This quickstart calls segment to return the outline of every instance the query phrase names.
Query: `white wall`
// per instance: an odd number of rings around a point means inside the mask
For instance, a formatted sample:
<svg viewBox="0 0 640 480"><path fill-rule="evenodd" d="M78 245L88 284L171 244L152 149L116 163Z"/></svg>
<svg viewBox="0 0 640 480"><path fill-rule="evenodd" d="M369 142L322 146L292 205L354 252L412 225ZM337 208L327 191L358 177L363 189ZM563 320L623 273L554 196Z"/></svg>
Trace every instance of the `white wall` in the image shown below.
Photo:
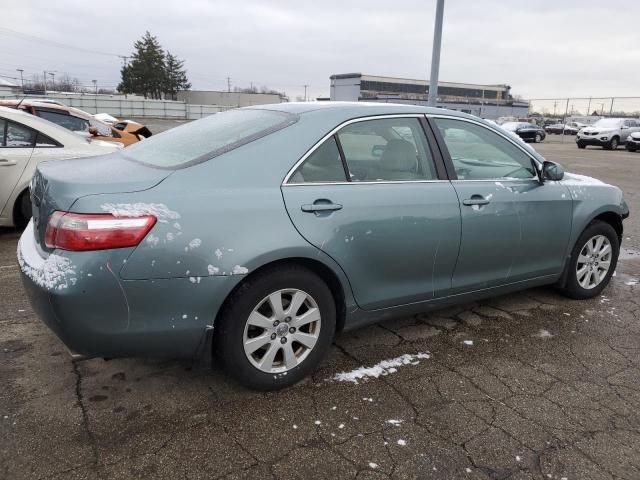
<svg viewBox="0 0 640 480"><path fill-rule="evenodd" d="M99 113L108 113L118 118L136 117L141 118L148 117L172 119L197 119L215 113L229 109L230 107L211 105L191 105L179 101L157 100L144 99L143 97L118 95L49 93L45 96L25 98L44 98L58 101L72 107L78 108L92 114ZM0 93L0 97L17 98L16 96L4 95Z"/></svg>

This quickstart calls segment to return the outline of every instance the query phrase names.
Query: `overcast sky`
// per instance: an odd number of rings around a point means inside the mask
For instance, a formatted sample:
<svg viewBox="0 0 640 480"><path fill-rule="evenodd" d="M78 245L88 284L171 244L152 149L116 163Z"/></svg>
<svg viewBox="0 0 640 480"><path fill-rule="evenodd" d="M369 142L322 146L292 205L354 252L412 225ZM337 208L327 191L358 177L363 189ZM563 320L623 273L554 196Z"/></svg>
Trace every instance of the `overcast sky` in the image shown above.
<svg viewBox="0 0 640 480"><path fill-rule="evenodd" d="M26 76L48 69L67 74L90 86L93 78L100 86L113 87L118 84L121 61L116 55L129 55L134 41L147 30L158 37L163 47L183 59L194 89L225 90L230 76L232 86L265 86L285 90L293 99L303 91L302 86L308 83L311 96L328 95L330 74L352 72L425 79L429 74L436 0L315 0L221 1L207 0L104 2L70 0L22 0L2 9L0 28L0 76L17 76L16 68L24 68ZM440 76L441 81L510 84L514 94L529 98L580 96L640 95L640 1L543 0L446 0ZM55 46L55 42L114 55L105 55Z"/></svg>

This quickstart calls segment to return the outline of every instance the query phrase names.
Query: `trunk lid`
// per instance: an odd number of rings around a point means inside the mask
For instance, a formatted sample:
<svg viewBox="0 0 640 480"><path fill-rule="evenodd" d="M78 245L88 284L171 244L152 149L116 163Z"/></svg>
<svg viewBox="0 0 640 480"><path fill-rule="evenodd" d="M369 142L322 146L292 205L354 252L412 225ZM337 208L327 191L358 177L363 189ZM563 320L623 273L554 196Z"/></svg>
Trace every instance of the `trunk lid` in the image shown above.
<svg viewBox="0 0 640 480"><path fill-rule="evenodd" d="M71 211L73 205L79 198L89 195L111 193L128 193L146 190L155 186L172 174L171 170L159 169L137 163L127 159L118 152L111 154L83 159L61 160L41 163L37 168L31 183L31 197L34 232L37 242L43 250L48 251L44 243L44 237L49 216L56 210Z"/></svg>

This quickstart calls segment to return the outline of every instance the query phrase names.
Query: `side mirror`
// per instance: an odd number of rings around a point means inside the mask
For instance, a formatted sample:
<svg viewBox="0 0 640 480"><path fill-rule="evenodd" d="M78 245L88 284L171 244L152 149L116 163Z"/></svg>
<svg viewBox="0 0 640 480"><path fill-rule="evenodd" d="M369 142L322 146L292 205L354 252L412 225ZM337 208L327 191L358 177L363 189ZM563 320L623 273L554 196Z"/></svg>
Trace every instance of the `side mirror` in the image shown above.
<svg viewBox="0 0 640 480"><path fill-rule="evenodd" d="M559 164L554 162L548 161L544 161L542 168L542 180L559 181L563 179L564 175L564 171L563 167Z"/></svg>
<svg viewBox="0 0 640 480"><path fill-rule="evenodd" d="M93 136L97 136L98 135L98 131L97 127L93 126L90 126L88 129L89 134Z"/></svg>

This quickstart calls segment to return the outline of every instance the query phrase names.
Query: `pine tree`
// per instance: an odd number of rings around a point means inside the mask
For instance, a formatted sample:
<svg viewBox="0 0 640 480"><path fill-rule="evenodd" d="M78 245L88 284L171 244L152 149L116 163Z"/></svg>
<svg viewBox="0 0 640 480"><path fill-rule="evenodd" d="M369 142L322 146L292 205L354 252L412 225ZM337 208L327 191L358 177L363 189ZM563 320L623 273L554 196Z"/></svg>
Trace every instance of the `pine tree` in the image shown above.
<svg viewBox="0 0 640 480"><path fill-rule="evenodd" d="M167 51L165 59L165 80L164 91L170 99L175 99L178 91L181 90L187 90L191 88L191 85L187 78L184 68L184 61L179 60L176 56Z"/></svg>
<svg viewBox="0 0 640 480"><path fill-rule="evenodd" d="M146 98L161 99L164 88L166 75L165 66L165 57L164 52L158 40L147 31L141 39L135 42L134 47L135 51L129 64L122 67L121 72L122 80L118 87L118 91L125 93L130 93L142 95Z"/></svg>

